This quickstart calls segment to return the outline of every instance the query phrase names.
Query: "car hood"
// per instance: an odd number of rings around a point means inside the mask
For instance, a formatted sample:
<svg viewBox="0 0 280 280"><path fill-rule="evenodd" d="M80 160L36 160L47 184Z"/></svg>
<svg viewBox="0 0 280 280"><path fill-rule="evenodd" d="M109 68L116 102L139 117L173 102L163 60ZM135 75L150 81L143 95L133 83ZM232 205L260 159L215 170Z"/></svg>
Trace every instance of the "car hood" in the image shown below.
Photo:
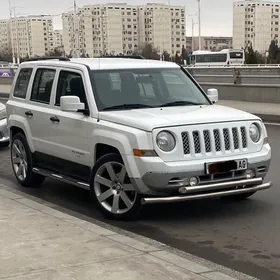
<svg viewBox="0 0 280 280"><path fill-rule="evenodd" d="M196 124L226 122L236 121L255 120L261 119L256 116L240 110L228 107L217 105L207 105L203 106L187 106L171 107L157 108L139 109L115 111L103 111L99 113L100 120L108 121L147 131L151 131L156 128Z"/></svg>

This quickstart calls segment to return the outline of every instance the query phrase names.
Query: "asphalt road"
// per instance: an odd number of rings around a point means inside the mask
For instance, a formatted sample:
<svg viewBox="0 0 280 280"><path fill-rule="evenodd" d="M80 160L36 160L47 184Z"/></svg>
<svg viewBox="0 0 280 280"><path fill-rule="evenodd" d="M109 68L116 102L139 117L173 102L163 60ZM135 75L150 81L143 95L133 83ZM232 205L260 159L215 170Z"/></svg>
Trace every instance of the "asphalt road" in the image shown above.
<svg viewBox="0 0 280 280"><path fill-rule="evenodd" d="M115 226L165 243L176 248L261 279L261 280L280 279L280 180L278 175L280 162L280 151L278 147L280 138L280 126L268 126L269 139L273 150L272 164L267 179L272 180L275 185L272 189L258 193L247 201L231 203L219 200L207 200L168 205L159 205L149 206L144 209L142 219L136 222L123 222L105 221ZM91 202L88 192L84 190L50 180L47 180L42 189L26 190L18 186L14 177L10 163L10 156L9 149L0 149L0 183L5 183L12 187L55 204L66 209L71 213L78 216L82 214L88 217L104 221L103 217Z"/></svg>

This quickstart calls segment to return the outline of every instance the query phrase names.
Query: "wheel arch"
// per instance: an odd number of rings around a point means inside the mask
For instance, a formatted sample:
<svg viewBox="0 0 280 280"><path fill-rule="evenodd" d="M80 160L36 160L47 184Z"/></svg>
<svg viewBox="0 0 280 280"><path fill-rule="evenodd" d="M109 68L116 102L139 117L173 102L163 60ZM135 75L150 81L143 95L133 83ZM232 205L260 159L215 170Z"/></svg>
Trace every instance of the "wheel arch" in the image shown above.
<svg viewBox="0 0 280 280"><path fill-rule="evenodd" d="M29 146L31 152L33 153L34 151L34 146L31 137L31 133L27 120L23 119L20 119L20 120L12 116L9 118L8 125L10 136L10 142L12 142L12 138L17 134L15 133L21 133L25 136Z"/></svg>

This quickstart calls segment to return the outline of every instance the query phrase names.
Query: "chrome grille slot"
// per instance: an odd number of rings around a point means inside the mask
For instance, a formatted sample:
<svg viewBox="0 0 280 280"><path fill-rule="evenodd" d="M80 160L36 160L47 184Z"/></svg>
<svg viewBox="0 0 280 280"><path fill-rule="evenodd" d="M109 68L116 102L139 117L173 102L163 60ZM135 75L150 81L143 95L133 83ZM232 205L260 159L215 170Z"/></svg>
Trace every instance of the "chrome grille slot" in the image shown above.
<svg viewBox="0 0 280 280"><path fill-rule="evenodd" d="M215 147L216 151L221 151L221 144L219 131L220 130L216 129L215 128L214 133Z"/></svg>
<svg viewBox="0 0 280 280"><path fill-rule="evenodd" d="M226 127L225 129L223 129L224 142L225 146L225 150L228 150L226 151L230 150L230 144L229 131Z"/></svg>
<svg viewBox="0 0 280 280"><path fill-rule="evenodd" d="M216 129L218 128L204 129L197 129L185 131L181 133L183 146L183 150L185 155L203 154L216 153L221 153L230 152L234 153L241 152L242 150L247 148L248 144L247 135L245 126L239 127L235 127Z"/></svg>
<svg viewBox="0 0 280 280"><path fill-rule="evenodd" d="M193 139L195 152L196 154L201 153L201 145L199 137L199 132L197 131L195 131L191 134L193 134Z"/></svg>
<svg viewBox="0 0 280 280"><path fill-rule="evenodd" d="M247 148L247 141L246 132L246 128L245 127L241 127L241 131L242 143L243 148Z"/></svg>
<svg viewBox="0 0 280 280"><path fill-rule="evenodd" d="M190 146L188 132L183 132L182 134L182 138L183 144L184 154L190 154Z"/></svg>
<svg viewBox="0 0 280 280"><path fill-rule="evenodd" d="M207 153L211 152L211 143L210 134L209 130L204 130L203 133L205 146L205 150Z"/></svg>
<svg viewBox="0 0 280 280"><path fill-rule="evenodd" d="M232 128L232 132L233 138L234 149L239 149L239 145L238 134L236 126L235 128Z"/></svg>

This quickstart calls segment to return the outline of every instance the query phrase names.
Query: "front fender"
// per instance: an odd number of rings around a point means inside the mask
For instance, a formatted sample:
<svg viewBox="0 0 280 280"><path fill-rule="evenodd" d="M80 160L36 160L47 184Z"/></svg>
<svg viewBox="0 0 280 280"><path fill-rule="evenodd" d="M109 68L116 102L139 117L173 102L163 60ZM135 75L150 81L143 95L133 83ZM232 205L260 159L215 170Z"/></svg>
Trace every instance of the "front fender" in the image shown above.
<svg viewBox="0 0 280 280"><path fill-rule="evenodd" d="M30 127L27 120L24 118L18 115L10 115L8 119L8 127L9 131L10 131L12 127L20 128L24 133L28 143L30 149L32 153L35 151L32 139Z"/></svg>
<svg viewBox="0 0 280 280"><path fill-rule="evenodd" d="M134 158L133 149L138 149L149 150L153 149L152 135L144 131L136 129L123 126L119 129L119 125L114 125L108 124L108 126L101 126L93 130L90 136L93 142L92 145L92 154L95 155L95 148L97 144L104 144L117 148L123 159L125 165L127 169L128 175L131 176L136 172L132 172L136 167L134 161L130 159Z"/></svg>

